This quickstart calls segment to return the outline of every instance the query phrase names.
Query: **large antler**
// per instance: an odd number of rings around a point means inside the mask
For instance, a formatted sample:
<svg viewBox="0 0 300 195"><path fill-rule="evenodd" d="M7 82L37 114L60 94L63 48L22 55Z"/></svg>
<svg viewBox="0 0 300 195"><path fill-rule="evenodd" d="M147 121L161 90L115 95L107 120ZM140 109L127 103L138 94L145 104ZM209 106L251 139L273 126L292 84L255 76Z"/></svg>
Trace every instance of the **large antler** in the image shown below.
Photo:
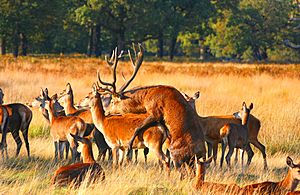
<svg viewBox="0 0 300 195"><path fill-rule="evenodd" d="M137 55L134 45L133 48L136 59L135 58L135 62L132 58L130 50L128 50L128 54L132 65L134 67L134 71L130 79L126 82L123 85L119 90L118 94L122 93L129 85L132 82L136 75L143 61L144 51L144 50L140 43L138 44L139 50L138 54ZM123 78L125 77L122 74Z"/></svg>
<svg viewBox="0 0 300 195"><path fill-rule="evenodd" d="M99 69L97 72L98 79L97 84L98 88L99 88L103 90L107 91L113 94L116 94L116 70L119 59L121 59L123 54L123 50L121 51L119 55L118 56L118 51L117 46L113 51L110 59L108 60L107 56L105 56L105 59L110 68L112 69L113 73L113 79L112 83L102 81L100 76ZM102 88L99 84L99 82L103 85L107 86L106 88ZM111 91L108 87L111 87L112 89Z"/></svg>

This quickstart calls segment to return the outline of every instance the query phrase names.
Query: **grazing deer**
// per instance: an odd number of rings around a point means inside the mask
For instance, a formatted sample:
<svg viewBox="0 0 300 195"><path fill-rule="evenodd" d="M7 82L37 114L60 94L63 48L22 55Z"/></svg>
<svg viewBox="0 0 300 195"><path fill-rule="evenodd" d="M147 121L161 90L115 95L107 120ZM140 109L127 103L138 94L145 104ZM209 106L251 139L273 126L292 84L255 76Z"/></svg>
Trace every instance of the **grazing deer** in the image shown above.
<svg viewBox="0 0 300 195"><path fill-rule="evenodd" d="M86 109L79 110L74 107L74 100L73 91L71 86L70 83L68 83L65 90L62 90L64 91L60 93L60 98L58 98L63 100L66 115L71 116L77 116L84 120L87 125L87 128L85 137L87 133L92 131L95 127L93 123L93 122L90 110L84 110ZM107 144L101 132L97 129L95 129L94 134L94 139L98 149L98 155L97 160L104 160L107 152L108 150L109 157L107 158L111 159L111 149Z"/></svg>
<svg viewBox="0 0 300 195"><path fill-rule="evenodd" d="M70 134L70 133L81 136L81 138L84 134L86 129L86 125L84 121L80 118L76 116L56 116L54 108L54 102L52 98L50 99L45 101L45 110L46 108L49 114L50 128L50 133L52 137L54 143L55 149L55 155L54 159L56 163L57 162L59 146L59 141L68 141L70 145L72 153L72 162L75 162L77 155L77 146L73 138Z"/></svg>
<svg viewBox="0 0 300 195"><path fill-rule="evenodd" d="M288 156L286 159L286 163L289 167L289 170L286 177L281 181L279 182L272 182L268 181L260 183L257 183L249 185L242 187L244 194L284 194L290 191L292 195L298 184L299 184L300 178L300 163L296 164L294 164L293 160Z"/></svg>
<svg viewBox="0 0 300 195"><path fill-rule="evenodd" d="M113 162L114 170L117 164L120 169L120 166L124 157L125 151L128 147L128 144L133 133L135 129L147 116L147 114L130 114L106 116L102 103L100 95L97 90L96 86L93 86L93 95L90 96L90 104L93 121L97 128L101 131L105 138L108 144L112 149L113 158ZM144 135L141 134L140 138L135 140L133 144L133 148L143 148L148 147L154 151L160 161L165 165L168 170L169 166L167 162L167 158L162 151L162 146L167 136L163 134L161 130L153 127L144 132ZM122 156L123 157L119 158L119 150L122 150Z"/></svg>
<svg viewBox="0 0 300 195"><path fill-rule="evenodd" d="M206 194L233 194L237 195L239 194L243 194L243 193L238 185L234 184L225 184L209 182L205 182L206 167L210 162L212 157L211 156L208 160L204 161L202 159L198 160L195 156L196 176L196 182L194 186L195 189L201 191L201 193Z"/></svg>
<svg viewBox="0 0 300 195"><path fill-rule="evenodd" d="M6 108L9 118L8 116L7 132L11 132L12 135L17 145L16 154L16 156L18 156L22 145L22 141L19 135L19 131L21 130L25 143L28 157L30 158L30 148L28 138L28 131L32 118L32 111L26 106L20 103L13 103L11 104L1 105ZM7 146L6 141L6 132L4 131L2 133L2 137L4 138L4 142L2 139L3 148ZM2 99L4 95L2 89L0 89L0 93L2 97L0 102L4 103L3 102L3 99Z"/></svg>
<svg viewBox="0 0 300 195"><path fill-rule="evenodd" d="M241 124L229 123L224 125L220 130L220 134L223 140L222 145L222 153L220 165L222 167L223 162L224 158L225 150L228 144L229 150L226 156L226 161L229 168L230 166L230 160L235 148L239 148L244 150L245 152L246 150L248 155L250 150L251 150L248 139L248 129L247 125L250 113L250 112L253 108L253 104L251 103L248 109L245 102L243 102L241 111L237 112L237 116L238 114L242 121L242 123ZM243 151L242 160L242 169L243 167L243 161L244 153ZM249 165L249 160L247 165Z"/></svg>
<svg viewBox="0 0 300 195"><path fill-rule="evenodd" d="M156 86L148 86L136 88L126 91L126 89L135 77L143 61L143 49L139 44L139 51L136 60L134 61L131 56L130 51L128 53L131 62L134 67L134 71L130 79L117 91L116 86L116 67L122 53L119 55L116 47L110 60L107 59L108 64L113 68L113 83L103 82L98 71L98 79L101 84L109 87L112 89L106 88L106 91L110 93L112 98L106 112L113 114L121 114L128 113L143 114L147 116L137 127L129 143L129 150L131 148L136 136L141 135L148 128L158 124L162 126L170 137L170 152L176 168L180 168L184 162L189 162L192 157L196 154L199 156L206 157L206 151L202 124L199 122L197 113L188 104L180 92L173 87L160 85Z"/></svg>
<svg viewBox="0 0 300 195"><path fill-rule="evenodd" d="M88 175L88 183L93 183L98 180L99 180L103 181L105 178L105 174L101 166L95 161L92 150L92 145L89 139L85 138L86 137L82 138L76 135L70 134L79 145L78 148L78 152L80 152L82 156L83 160L83 162L65 166L63 166L56 170L53 177L52 178L52 184L54 184L58 186L65 186L73 183L77 188Z"/></svg>
<svg viewBox="0 0 300 195"><path fill-rule="evenodd" d="M214 134L218 134L221 127L228 123L233 123L240 124L241 122L234 117L236 116L231 115L228 115L224 116L213 116L203 117L207 119L206 121L205 119L207 125L205 129L207 133L211 134L210 138L214 139L214 137L219 141L221 140L220 136L213 136ZM264 169L266 170L268 166L267 165L265 146L258 141L258 135L260 128L260 122L257 118L250 114L248 121L247 128L248 126L248 135L249 143L253 144L256 147L260 150L263 156L264 162ZM214 162L216 162L217 154L217 150L218 142L217 144L216 141L212 144L208 142L208 157L212 156L211 155L211 151L213 148L214 154ZM199 92L196 92L193 97L191 97L183 93L182 93L190 105L195 109L196 109L195 102L195 100L199 98ZM251 162L251 160L254 154L251 148L250 147L251 150L248 155L249 162ZM237 162L238 153L238 149L236 149L236 153L235 160ZM218 133L213 133L213 132L217 132Z"/></svg>

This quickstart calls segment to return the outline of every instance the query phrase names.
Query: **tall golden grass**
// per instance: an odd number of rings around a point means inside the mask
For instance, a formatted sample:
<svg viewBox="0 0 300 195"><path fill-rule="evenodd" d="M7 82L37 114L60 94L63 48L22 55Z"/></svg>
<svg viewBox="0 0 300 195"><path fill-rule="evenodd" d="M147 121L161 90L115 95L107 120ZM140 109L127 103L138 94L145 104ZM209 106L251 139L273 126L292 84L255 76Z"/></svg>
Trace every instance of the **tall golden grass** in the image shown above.
<svg viewBox="0 0 300 195"><path fill-rule="evenodd" d="M239 166L231 171L210 167L207 172L207 180L216 182L229 183L235 182L241 185L259 181L270 180L279 181L286 173L285 159L288 154L298 161L300 157L300 113L300 65L253 64L211 63L196 63L144 62L131 87L138 86L163 84L172 86L191 95L200 90L201 96L196 105L198 114L202 116L231 114L239 109L244 100L248 103L253 102L254 106L252 113L261 120L262 126L258 139L266 146L269 171L263 172L262 156L258 150L254 149L255 156L248 170L242 175ZM21 154L18 158L13 157L17 146L8 134L8 144L10 159L0 163L0 193L7 194L110 194L190 194L197 193L192 188L194 180L186 179L180 182L178 174L174 170L169 177L157 167L155 156L150 153L150 162L146 167L143 163L143 159L141 153L139 159L140 163L122 168L121 172L111 172L110 167L107 163L103 164L106 175L106 181L97 183L89 187L82 185L79 189L67 188L55 188L49 184L53 171L59 166L52 163L54 147L49 136L48 125L37 109L33 108L34 117L29 130L32 161L27 160L25 146L22 147ZM111 80L110 71L102 60L95 58L63 57L28 57L15 59L7 56L0 58L0 86L5 92L4 102L9 103L14 102L29 103L38 95L41 87L48 87L50 94L58 93L64 89L67 82L70 82L73 88L76 101L84 97L91 89L92 84L96 81L96 70L100 70L106 80ZM118 75L123 72L128 79L132 70L128 62L119 62ZM119 79L117 85L121 85L123 80Z"/></svg>

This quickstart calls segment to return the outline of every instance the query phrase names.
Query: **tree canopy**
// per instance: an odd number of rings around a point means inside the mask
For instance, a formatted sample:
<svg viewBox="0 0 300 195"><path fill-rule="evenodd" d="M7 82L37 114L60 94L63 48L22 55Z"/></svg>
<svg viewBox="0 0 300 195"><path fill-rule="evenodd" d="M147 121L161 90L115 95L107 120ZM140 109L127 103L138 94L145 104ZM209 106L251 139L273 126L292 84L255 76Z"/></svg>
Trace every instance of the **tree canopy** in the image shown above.
<svg viewBox="0 0 300 195"><path fill-rule="evenodd" d="M21 55L47 53L84 53L90 56L98 56L103 53L107 53L116 46L123 49L133 42L143 42L148 55L155 55L160 58L167 55L171 60L176 56L190 56L205 59L253 61L265 60L284 61L298 61L300 57L300 40L299 36L300 22L300 4L298 0L206 0L87 0L83 1L75 0L54 0L50 1L42 0L0 0L0 54L11 53L15 56Z"/></svg>

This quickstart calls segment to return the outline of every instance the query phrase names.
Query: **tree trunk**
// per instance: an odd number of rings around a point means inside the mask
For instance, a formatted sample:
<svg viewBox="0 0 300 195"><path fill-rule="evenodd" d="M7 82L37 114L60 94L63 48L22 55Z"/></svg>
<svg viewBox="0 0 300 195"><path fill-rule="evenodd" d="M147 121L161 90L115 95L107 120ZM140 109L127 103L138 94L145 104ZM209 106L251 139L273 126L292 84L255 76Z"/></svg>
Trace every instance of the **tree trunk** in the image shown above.
<svg viewBox="0 0 300 195"><path fill-rule="evenodd" d="M164 54L163 47L164 43L163 36L162 32L160 32L158 37L158 41L157 48L158 46L157 55L160 59L163 58L163 52Z"/></svg>
<svg viewBox="0 0 300 195"><path fill-rule="evenodd" d="M94 28L93 39L93 55L96 55L94 56L99 57L101 54L100 43L100 39L101 27L98 23Z"/></svg>
<svg viewBox="0 0 300 195"><path fill-rule="evenodd" d="M118 42L118 51L120 51L124 50L125 46L125 30L123 29L121 29L119 33Z"/></svg>
<svg viewBox="0 0 300 195"><path fill-rule="evenodd" d="M94 35L93 37L94 31L94 29L92 25L89 30L89 40L87 50L87 56L91 57L92 53L93 45L93 39Z"/></svg>
<svg viewBox="0 0 300 195"><path fill-rule="evenodd" d="M27 47L28 49L27 39L24 33L20 33L20 39L21 53L22 56L27 56Z"/></svg>
<svg viewBox="0 0 300 195"><path fill-rule="evenodd" d="M6 41L4 37L1 37L0 40L0 55L5 55L6 53Z"/></svg>
<svg viewBox="0 0 300 195"><path fill-rule="evenodd" d="M169 51L169 57L171 61L173 60L174 56L175 48L176 44L177 36L173 36L171 39Z"/></svg>
<svg viewBox="0 0 300 195"><path fill-rule="evenodd" d="M13 34L13 52L12 52L14 57L18 57L19 53L19 36L17 32L16 32L14 33Z"/></svg>

